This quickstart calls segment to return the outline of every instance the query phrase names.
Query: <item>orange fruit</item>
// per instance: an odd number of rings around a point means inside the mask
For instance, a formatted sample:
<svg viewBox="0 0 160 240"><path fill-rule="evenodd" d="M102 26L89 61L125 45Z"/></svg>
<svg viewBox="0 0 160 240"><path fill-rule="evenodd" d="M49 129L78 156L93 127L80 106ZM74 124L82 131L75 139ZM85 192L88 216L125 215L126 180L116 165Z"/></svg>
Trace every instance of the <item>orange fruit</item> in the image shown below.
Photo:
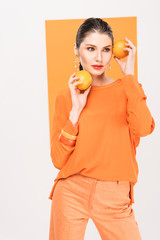
<svg viewBox="0 0 160 240"><path fill-rule="evenodd" d="M120 59L121 58L127 57L126 56L130 53L126 50L124 50L122 49L128 47L124 44L128 42L124 40L119 40L115 42L113 48L113 53L116 57Z"/></svg>
<svg viewBox="0 0 160 240"><path fill-rule="evenodd" d="M76 77L77 77L81 78L75 81L78 82L83 82L79 84L78 83L77 88L80 90L84 90L88 88L91 84L92 80L92 78L89 72L85 70L81 70L77 72Z"/></svg>

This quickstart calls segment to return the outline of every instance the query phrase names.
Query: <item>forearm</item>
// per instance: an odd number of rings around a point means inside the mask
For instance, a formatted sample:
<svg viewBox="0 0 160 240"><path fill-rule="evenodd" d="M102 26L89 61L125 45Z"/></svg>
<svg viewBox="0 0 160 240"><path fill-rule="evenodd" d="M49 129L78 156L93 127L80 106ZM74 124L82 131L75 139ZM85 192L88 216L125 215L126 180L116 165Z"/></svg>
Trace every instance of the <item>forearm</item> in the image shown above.
<svg viewBox="0 0 160 240"><path fill-rule="evenodd" d="M146 95L142 87L142 84L138 82L134 75L130 75L124 76L122 80L124 87L125 92L128 100L127 103L127 121L129 124L129 126L134 134L140 137L145 136L149 134L153 131L155 124L154 120L148 107L146 103L147 96Z"/></svg>
<svg viewBox="0 0 160 240"><path fill-rule="evenodd" d="M81 113L82 112L75 109L72 109L70 112L69 119L73 124L75 126L77 124L79 117Z"/></svg>
<svg viewBox="0 0 160 240"><path fill-rule="evenodd" d="M53 123L51 133L51 157L53 164L56 168L61 169L65 165L73 151L74 151L75 145L76 144L72 145L69 139L68 143L65 141L60 141L64 139L61 138L62 134L61 135L62 130L66 133L70 135L77 136L78 134L78 119L81 112L74 109L71 109L69 119L68 117L65 113L65 101L62 97L58 95L55 100L53 115ZM63 138L65 137L63 134ZM67 136L66 139L67 141Z"/></svg>

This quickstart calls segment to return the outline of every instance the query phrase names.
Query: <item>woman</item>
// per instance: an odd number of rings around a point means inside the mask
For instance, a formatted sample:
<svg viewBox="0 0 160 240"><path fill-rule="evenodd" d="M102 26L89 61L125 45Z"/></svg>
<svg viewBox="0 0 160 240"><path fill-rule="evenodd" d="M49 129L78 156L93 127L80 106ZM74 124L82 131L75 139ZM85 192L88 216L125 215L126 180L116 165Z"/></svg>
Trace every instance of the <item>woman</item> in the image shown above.
<svg viewBox="0 0 160 240"><path fill-rule="evenodd" d="M48 199L52 199L49 240L63 240L72 239L80 240L84 239L85 231L89 217L93 220L98 230L102 240L140 240L141 236L139 230L132 206L134 202L133 193L133 186L137 181L138 171L138 167L135 156L137 147L141 137L146 136L152 133L155 126L154 120L146 104L146 96L140 83L136 79L134 75L134 67L136 48L130 40L126 38L127 42L125 50L130 52L125 63L116 58L124 75L122 79L113 79L107 76L105 71L110 64L112 56L112 48L114 43L112 31L108 23L99 18L90 18L85 20L78 30L74 47L75 54L79 57L79 70L85 69L92 75L92 83L90 87L82 93L77 87L77 81L76 73L72 74L68 82L69 88L65 89L56 95L54 107L53 121L51 141L51 155L52 161L55 167L60 170Z"/></svg>

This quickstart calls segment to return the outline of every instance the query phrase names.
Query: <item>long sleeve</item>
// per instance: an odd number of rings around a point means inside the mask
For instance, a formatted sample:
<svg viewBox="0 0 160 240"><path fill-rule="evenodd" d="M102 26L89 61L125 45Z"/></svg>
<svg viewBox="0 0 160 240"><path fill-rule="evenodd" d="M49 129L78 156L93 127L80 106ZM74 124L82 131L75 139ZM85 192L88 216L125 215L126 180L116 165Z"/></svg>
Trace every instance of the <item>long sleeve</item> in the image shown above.
<svg viewBox="0 0 160 240"><path fill-rule="evenodd" d="M143 137L148 135L152 133L155 127L155 122L147 106L146 101L147 97L144 92L142 86L142 84L138 82L135 76L131 74L130 74L123 76L122 80L125 92L128 100L127 105L127 121L132 132L135 136L139 137Z"/></svg>
<svg viewBox="0 0 160 240"><path fill-rule="evenodd" d="M72 135L75 135L75 137L78 133L78 123L74 126L70 120L69 119L69 113L67 110L65 98L63 95L56 95L54 103L53 115L53 119L51 131L51 157L53 165L58 169L61 169L66 163L71 154L75 147L76 146L69 146L59 141L59 136L62 130L62 129L66 132Z"/></svg>

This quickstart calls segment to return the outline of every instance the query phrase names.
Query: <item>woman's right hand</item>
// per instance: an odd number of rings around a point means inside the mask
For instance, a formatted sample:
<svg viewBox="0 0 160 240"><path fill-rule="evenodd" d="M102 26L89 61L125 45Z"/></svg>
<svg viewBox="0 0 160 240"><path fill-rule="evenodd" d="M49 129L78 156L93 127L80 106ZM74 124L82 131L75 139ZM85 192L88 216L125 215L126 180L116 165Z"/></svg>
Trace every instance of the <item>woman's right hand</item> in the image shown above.
<svg viewBox="0 0 160 240"><path fill-rule="evenodd" d="M72 109L75 109L81 112L86 104L87 100L87 97L89 92L91 88L91 84L86 90L82 90L84 91L78 89L77 86L79 84L83 82L75 82L80 78L78 77L74 77L76 76L76 72L73 74L72 74L68 82L71 94L72 100ZM82 91L83 93L80 92Z"/></svg>

